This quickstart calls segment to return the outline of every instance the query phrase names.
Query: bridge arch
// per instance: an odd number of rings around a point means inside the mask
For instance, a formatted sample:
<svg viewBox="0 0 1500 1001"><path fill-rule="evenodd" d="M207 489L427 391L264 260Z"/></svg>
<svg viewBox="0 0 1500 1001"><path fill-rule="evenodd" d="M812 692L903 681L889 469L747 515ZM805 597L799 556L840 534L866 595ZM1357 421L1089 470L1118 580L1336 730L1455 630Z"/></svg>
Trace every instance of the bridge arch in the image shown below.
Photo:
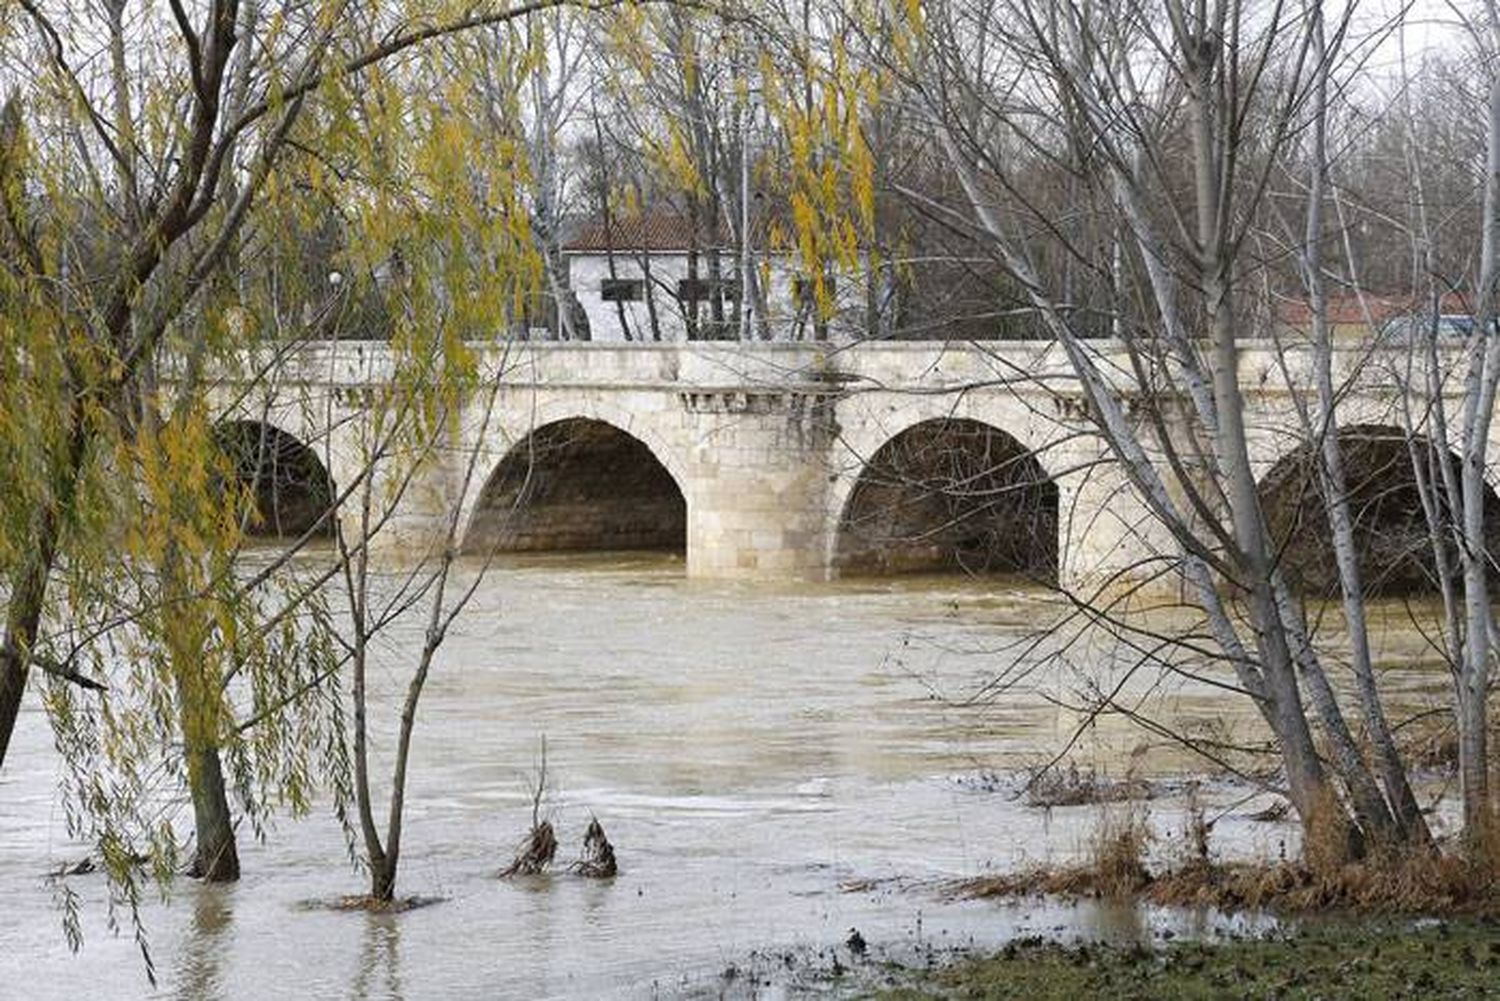
<svg viewBox="0 0 1500 1001"><path fill-rule="evenodd" d="M975 418L946 416L918 421L886 440L867 459L838 508L831 563L836 573L896 573L916 571L1025 572L1055 580L1058 573L1059 488L1033 451L1013 435Z"/></svg>
<svg viewBox="0 0 1500 1001"><path fill-rule="evenodd" d="M331 512L338 494L329 472L313 448L294 435L269 422L256 419L233 419L220 422L214 429L215 440L229 461L235 483L247 492L255 509L246 524L247 535L270 538L297 538L310 532L320 536L332 536L335 525Z"/></svg>
<svg viewBox="0 0 1500 1001"><path fill-rule="evenodd" d="M687 503L681 482L645 441L611 422L591 416L570 416L538 425L505 453L478 494L465 531L462 548L467 552L516 551L649 550L686 551Z"/></svg>
<svg viewBox="0 0 1500 1001"><path fill-rule="evenodd" d="M1442 476L1441 461L1448 461L1457 475L1460 457L1448 446L1433 450L1434 442L1388 424L1364 423L1344 425L1339 430L1362 586L1367 596L1401 596L1435 592L1438 588L1433 549L1411 453L1413 443L1428 466L1425 475ZM1293 585L1309 595L1332 597L1338 593L1339 581L1327 518L1317 478L1318 444L1305 440L1273 464L1259 482L1261 502L1282 569ZM1486 489L1485 514L1489 551L1500 555L1500 499L1491 483ZM1458 554L1449 540L1450 558L1456 560Z"/></svg>

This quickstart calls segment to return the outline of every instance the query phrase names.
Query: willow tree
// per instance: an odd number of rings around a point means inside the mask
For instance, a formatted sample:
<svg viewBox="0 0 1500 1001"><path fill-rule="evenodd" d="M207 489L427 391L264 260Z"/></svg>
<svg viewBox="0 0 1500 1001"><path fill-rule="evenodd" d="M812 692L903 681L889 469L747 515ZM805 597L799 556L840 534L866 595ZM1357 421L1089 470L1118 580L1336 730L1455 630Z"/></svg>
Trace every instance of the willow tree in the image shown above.
<svg viewBox="0 0 1500 1001"><path fill-rule="evenodd" d="M689 339L769 339L774 333L767 311L769 273L759 258L773 241L770 222L779 212L780 191L771 175L771 135L759 112L764 104L763 72L767 53L778 44L777 27L785 13L770 7L731 10L728 14L685 6L622 9L610 17L599 45L592 103L595 120L597 168L608 169L613 151L628 164L614 184L601 188L601 208L611 217L661 212L669 204L687 219L687 279L697 291L678 302Z"/></svg>
<svg viewBox="0 0 1500 1001"><path fill-rule="evenodd" d="M409 223L400 186L412 161L487 176L490 192L518 198L518 179L464 160L465 134L442 127L442 111L469 90L470 77L434 66L399 90L383 89L379 121L348 114L363 80L432 46L559 5L554 1L457 7L441 2L389 8L338 1L310 5L231 0L139 7L117 0L94 6L8 0L0 4L0 61L8 96L0 136L0 456L7 464L7 489L0 493L0 566L7 603L0 657L0 765L33 669L47 677L46 703L73 779L72 817L99 842L124 897L134 905L133 867L144 854L164 878L176 864L179 840L158 822L162 775L186 784L194 802L198 870L214 879L237 876L230 794L256 831L275 806L304 807L316 774L342 776L340 702L323 689L340 662L311 582L278 563L247 576L234 562L254 507L216 443L209 380L275 381L276 362L247 370L245 349L328 335L315 294L293 307L265 295L264 269L290 215L326 211L336 180L357 208L362 247L390 246ZM431 320L429 299L404 324L409 336L450 337L453 327ZM438 244L466 221L434 214L407 236ZM376 266L366 256L344 266L369 286Z"/></svg>

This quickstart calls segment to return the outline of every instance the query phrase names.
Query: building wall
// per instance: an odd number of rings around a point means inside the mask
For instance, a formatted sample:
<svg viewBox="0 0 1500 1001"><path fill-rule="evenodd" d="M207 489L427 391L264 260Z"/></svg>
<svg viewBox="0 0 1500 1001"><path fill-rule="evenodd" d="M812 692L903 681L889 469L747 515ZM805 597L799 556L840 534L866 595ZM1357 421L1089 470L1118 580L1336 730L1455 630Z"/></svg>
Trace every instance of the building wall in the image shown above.
<svg viewBox="0 0 1500 1001"><path fill-rule="evenodd" d="M650 341L654 339L649 306L645 299L620 303L624 312L624 328L617 303L602 298L603 283L611 277L609 256L595 253L568 253L569 284L588 318L590 340L600 342ZM626 280L641 280L654 298L660 340L673 343L687 340L686 306L675 298L678 282L688 277L688 256L680 253L652 253L643 261L638 253L622 252L614 255L613 277ZM759 274L765 283L769 325L777 332L774 339L797 339L798 308L793 290L794 268L790 256L778 255ZM721 260L724 280L739 281L738 264L728 254ZM802 339L812 339L810 317L804 315ZM706 321L710 310L706 300L699 307L700 321ZM733 317L733 305L725 300L726 321ZM700 257L700 277L706 278L708 264ZM831 324L837 330L848 324L842 317ZM725 337L704 339L737 339L737 331L730 330ZM839 307L850 305L838 300ZM648 265L651 278L645 278Z"/></svg>

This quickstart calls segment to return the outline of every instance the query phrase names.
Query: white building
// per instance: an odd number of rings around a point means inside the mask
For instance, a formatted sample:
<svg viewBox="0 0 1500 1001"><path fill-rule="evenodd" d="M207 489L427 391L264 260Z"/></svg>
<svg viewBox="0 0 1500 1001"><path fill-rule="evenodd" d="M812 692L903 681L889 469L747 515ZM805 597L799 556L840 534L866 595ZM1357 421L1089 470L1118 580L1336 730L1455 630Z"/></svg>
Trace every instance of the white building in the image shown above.
<svg viewBox="0 0 1500 1001"><path fill-rule="evenodd" d="M709 247L697 247L696 281L689 274L694 231L687 216L658 213L586 223L561 247L568 263L569 286L587 319L589 338L595 341L680 341L689 339L690 317L695 307L698 339L737 339L742 331L740 262L732 240L720 239L718 297L722 305L722 323L715 323ZM766 300L766 327L775 339L813 337L813 296L795 269L796 256L785 250L756 250L751 259ZM760 325L751 308L747 336L758 339Z"/></svg>

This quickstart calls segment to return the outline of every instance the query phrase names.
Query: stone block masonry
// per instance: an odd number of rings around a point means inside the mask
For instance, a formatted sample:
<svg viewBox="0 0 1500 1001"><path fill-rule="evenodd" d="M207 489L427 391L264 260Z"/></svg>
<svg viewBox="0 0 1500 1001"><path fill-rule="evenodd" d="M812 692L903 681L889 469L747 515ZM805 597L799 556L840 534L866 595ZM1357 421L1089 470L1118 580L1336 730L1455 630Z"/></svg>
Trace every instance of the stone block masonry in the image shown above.
<svg viewBox="0 0 1500 1001"><path fill-rule="evenodd" d="M1026 569L1078 590L1103 582L1156 579L1176 551L1089 426L1071 369L1055 343L1027 342L963 345L876 342L852 345L704 342L685 344L514 344L487 349L485 363L501 382L499 401L486 424L483 399L466 404L449 441L427 458L377 546L427 546L458 503L466 550L685 549L688 574L707 577L826 577L853 570ZM224 421L263 421L301 442L322 460L332 484L357 483L369 445L368 411L391 367L382 344L306 346L273 388L220 384ZM1254 462L1265 471L1304 443L1289 434L1290 394L1266 373L1285 372L1268 346L1251 346L1241 355ZM1341 400L1349 422L1391 423L1395 395L1376 367L1335 359L1357 381ZM477 449L482 473L462 498L463 468ZM1122 349L1101 342L1100 350L1122 353L1110 371L1129 372ZM351 528L357 514L347 506L339 514ZM239 371L260 371L255 359L246 359Z"/></svg>

